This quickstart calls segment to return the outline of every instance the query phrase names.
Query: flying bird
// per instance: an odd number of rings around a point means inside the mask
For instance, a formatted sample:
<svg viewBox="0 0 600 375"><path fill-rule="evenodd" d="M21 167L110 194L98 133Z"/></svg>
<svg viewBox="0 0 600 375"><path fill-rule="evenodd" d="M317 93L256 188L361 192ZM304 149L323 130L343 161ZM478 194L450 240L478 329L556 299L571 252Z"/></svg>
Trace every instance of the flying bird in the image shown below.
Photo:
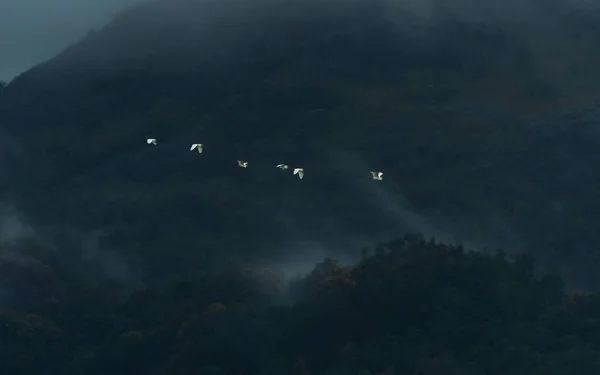
<svg viewBox="0 0 600 375"><path fill-rule="evenodd" d="M149 138L145 141L147 141L147 144L157 145L157 140L153 138Z"/></svg>
<svg viewBox="0 0 600 375"><path fill-rule="evenodd" d="M375 180L382 180L383 178L383 173L381 172L375 172L371 171L372 179Z"/></svg>
<svg viewBox="0 0 600 375"><path fill-rule="evenodd" d="M203 151L203 144L192 144L190 150L191 151L193 151L195 149L199 152L197 153L202 153Z"/></svg>
<svg viewBox="0 0 600 375"><path fill-rule="evenodd" d="M304 169L302 168L295 168L293 172L294 175L298 175L299 179L303 179L304 173Z"/></svg>
<svg viewBox="0 0 600 375"><path fill-rule="evenodd" d="M243 168L247 168L248 164L249 163L244 161L238 160L237 161L238 166Z"/></svg>
<svg viewBox="0 0 600 375"><path fill-rule="evenodd" d="M275 167L283 170L287 170L289 168L288 165L284 164L279 164Z"/></svg>

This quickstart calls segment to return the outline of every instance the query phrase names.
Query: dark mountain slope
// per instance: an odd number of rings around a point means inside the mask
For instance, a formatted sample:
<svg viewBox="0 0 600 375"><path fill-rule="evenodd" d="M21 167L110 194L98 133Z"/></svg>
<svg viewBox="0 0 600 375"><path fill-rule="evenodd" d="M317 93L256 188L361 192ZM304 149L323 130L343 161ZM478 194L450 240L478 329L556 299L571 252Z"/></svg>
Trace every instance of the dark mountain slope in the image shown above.
<svg viewBox="0 0 600 375"><path fill-rule="evenodd" d="M587 25L593 14L539 5L568 31L549 34L533 48L531 38L498 24L456 16L452 9L437 8L426 22L402 8L391 17L386 3L358 1L348 4L304 2L283 5L273 0L254 4L183 0L173 2L155 1L123 13L104 29L89 35L60 55L20 76L4 89L0 103L0 125L14 149L3 157L5 197L43 225L69 223L81 228L109 230L105 245L142 260L149 273L177 272L242 259L287 258L290 247L302 252L316 242L333 250L351 234L360 242L389 235L400 228L421 231L443 238L488 246L512 246L544 254L551 265L565 267L575 281L596 284L597 230L600 220L596 188L599 181L593 124L577 112L594 100L599 79L597 38L600 30ZM273 169L280 161L307 168L303 182ZM190 142L204 142L207 152L201 156L187 152ZM370 168L386 172L382 185L367 179ZM252 167L245 171L235 167L235 159L248 159ZM546 29L533 23L526 35L543 35ZM158 147L148 147L143 140L152 135L160 140Z"/></svg>

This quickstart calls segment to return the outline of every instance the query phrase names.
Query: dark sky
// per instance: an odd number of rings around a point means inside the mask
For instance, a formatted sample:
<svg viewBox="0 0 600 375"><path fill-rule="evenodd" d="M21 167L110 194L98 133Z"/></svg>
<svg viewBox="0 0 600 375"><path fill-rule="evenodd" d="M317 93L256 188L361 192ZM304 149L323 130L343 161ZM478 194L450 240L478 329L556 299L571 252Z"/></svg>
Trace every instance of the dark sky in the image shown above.
<svg viewBox="0 0 600 375"><path fill-rule="evenodd" d="M0 80L8 81L18 74L43 61L52 57L66 47L79 39L91 28L98 28L108 21L119 11L144 0L0 0Z"/></svg>

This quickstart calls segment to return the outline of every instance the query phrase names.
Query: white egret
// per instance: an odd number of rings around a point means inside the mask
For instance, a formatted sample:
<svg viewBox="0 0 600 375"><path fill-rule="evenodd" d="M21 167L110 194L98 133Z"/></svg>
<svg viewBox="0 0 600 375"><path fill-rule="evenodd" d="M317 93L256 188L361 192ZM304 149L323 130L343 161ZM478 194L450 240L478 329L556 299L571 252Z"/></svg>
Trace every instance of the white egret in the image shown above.
<svg viewBox="0 0 600 375"><path fill-rule="evenodd" d="M289 168L288 165L284 164L279 164L275 167L283 170L287 170Z"/></svg>
<svg viewBox="0 0 600 375"><path fill-rule="evenodd" d="M190 150L191 151L193 151L195 149L199 152L197 153L202 153L203 151L203 144L192 144Z"/></svg>
<svg viewBox="0 0 600 375"><path fill-rule="evenodd" d="M303 179L304 173L304 169L302 168L295 168L293 172L294 175L298 175L299 179Z"/></svg>
<svg viewBox="0 0 600 375"><path fill-rule="evenodd" d="M157 145L157 140L153 138L149 138L145 141L147 141L147 144Z"/></svg>
<svg viewBox="0 0 600 375"><path fill-rule="evenodd" d="M238 166L243 168L247 168L248 164L249 163L244 161L238 160L237 161Z"/></svg>
<svg viewBox="0 0 600 375"><path fill-rule="evenodd" d="M371 171L372 179L375 180L382 180L383 178L383 173L381 172L375 172Z"/></svg>

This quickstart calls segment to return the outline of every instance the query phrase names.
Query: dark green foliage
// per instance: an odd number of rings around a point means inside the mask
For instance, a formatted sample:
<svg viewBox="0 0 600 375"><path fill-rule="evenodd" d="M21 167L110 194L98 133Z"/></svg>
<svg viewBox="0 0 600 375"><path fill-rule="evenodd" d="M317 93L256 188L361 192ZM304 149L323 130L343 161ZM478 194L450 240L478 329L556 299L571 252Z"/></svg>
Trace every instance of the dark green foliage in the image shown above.
<svg viewBox="0 0 600 375"><path fill-rule="evenodd" d="M532 275L533 263L528 256L473 252L411 234L377 246L381 250L352 266L342 267L333 259L325 259L308 275L296 279L287 288L273 270L229 269L186 280L177 278L160 285L135 292L123 300L115 289L98 286L82 290L78 285L68 285L62 297L28 310L0 312L0 364L2 372L28 375L54 373L59 374L247 374L382 374L469 374L476 375L533 374L540 375L598 373L600 369L600 297L596 294L566 292L558 274ZM275 302L289 290L295 302L289 306Z"/></svg>

